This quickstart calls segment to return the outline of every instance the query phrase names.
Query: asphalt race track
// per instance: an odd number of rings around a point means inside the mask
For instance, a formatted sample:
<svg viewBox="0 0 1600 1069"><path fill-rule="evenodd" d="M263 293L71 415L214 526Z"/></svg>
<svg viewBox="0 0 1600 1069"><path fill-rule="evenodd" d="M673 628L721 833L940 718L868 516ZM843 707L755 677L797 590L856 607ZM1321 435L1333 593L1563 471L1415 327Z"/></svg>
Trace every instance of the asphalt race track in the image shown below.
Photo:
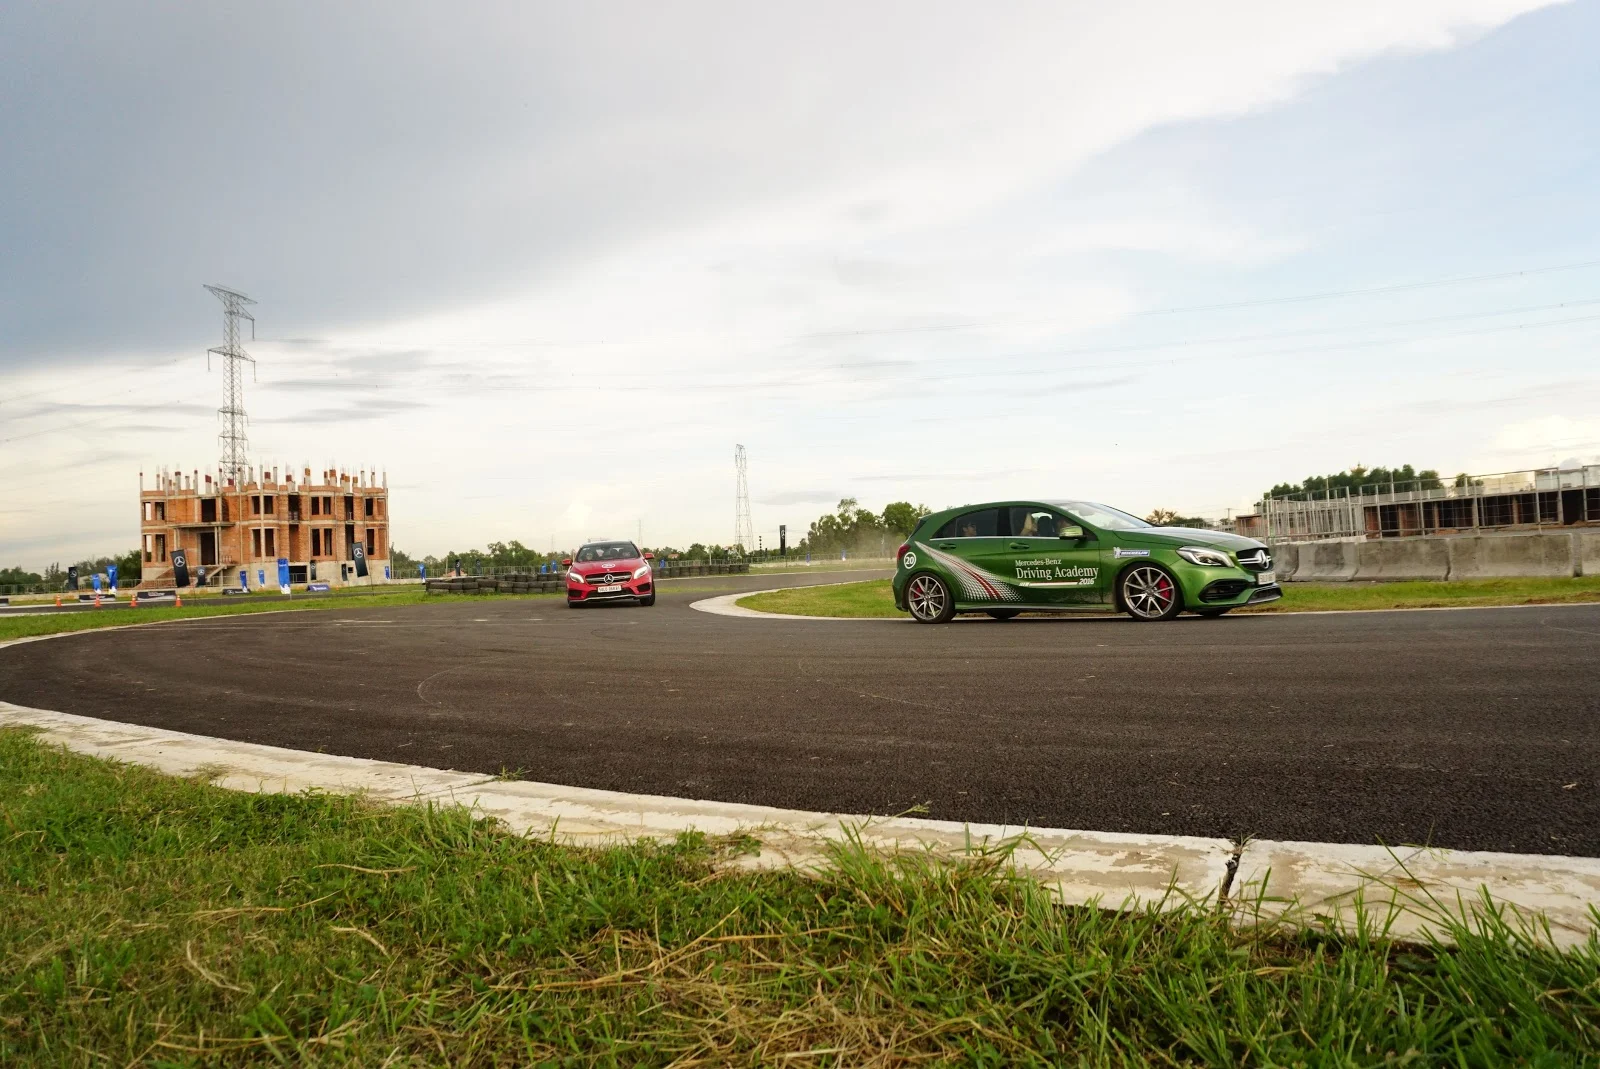
<svg viewBox="0 0 1600 1069"><path fill-rule="evenodd" d="M855 813L900 813L921 805L935 818L1087 829L1395 844L1600 856L1600 605L1443 611L1247 616L1141 625L1121 618L963 619L941 628L899 622L750 620L692 612L689 602L734 590L867 577L857 572L687 580L664 585L656 607L604 606L572 611L559 599L485 597L475 602L234 617L64 637L0 650L0 699L26 705L262 743L609 789Z"/></svg>

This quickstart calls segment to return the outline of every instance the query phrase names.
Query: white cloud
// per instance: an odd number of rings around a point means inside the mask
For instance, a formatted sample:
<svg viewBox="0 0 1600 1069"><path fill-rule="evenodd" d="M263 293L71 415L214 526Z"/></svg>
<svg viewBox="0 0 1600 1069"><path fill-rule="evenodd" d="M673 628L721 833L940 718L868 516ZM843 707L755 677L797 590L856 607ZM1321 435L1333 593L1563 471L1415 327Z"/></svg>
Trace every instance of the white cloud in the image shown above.
<svg viewBox="0 0 1600 1069"><path fill-rule="evenodd" d="M1212 124L1287 104L1311 84L1374 59L1455 48L1540 3L1375 0L1335 5L1040 4L997 11L908 4L497 9L386 5L380 26L356 14L263 9L243 39L228 25L112 13L32 14L51 32L11 39L28 90L16 110L44 130L73 129L69 145L0 119L18 145L12 186L52 195L0 197L0 231L17 233L23 253L0 271L0 307L17 310L1 360L123 342L190 364L133 378L135 399L211 406L221 387L194 367L217 322L198 282L231 281L259 299L261 383L246 385L253 444L266 461L386 468L396 481L396 541L414 553L540 531L560 542L643 523L662 541L725 541L732 527L732 442L749 443L759 529L804 526L807 495L875 471L899 472L930 498L984 491L953 472L991 472L989 483L1172 501L1149 473L1191 447L1175 425L1204 417L1205 448L1221 453L1308 420L1261 405L1246 415L1238 382L1211 370L1177 388L1158 355L1063 357L1134 321L1162 273L1194 278L1271 266L1310 251L1305 235L1265 225L1246 204L1216 204L1187 187L1181 173L1128 175L1125 192L1073 198L1061 190L1085 163L1174 124ZM151 461L203 466L214 453L214 426L198 417L175 421ZM127 494L128 472L108 469L77 481L79 496ZM1256 477L1234 467L1195 478L1208 497ZM82 84L84 100L120 102L56 114L46 104ZM64 461L104 442L58 437L47 444ZM71 32L86 17L110 21L95 36ZM487 504L440 509L451 496Z"/></svg>

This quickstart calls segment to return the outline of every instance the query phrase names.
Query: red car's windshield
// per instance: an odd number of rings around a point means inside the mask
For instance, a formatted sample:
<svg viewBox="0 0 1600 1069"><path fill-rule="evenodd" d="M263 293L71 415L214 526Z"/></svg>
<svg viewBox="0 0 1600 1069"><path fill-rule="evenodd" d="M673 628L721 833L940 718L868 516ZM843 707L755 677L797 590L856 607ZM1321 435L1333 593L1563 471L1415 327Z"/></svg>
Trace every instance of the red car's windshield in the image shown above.
<svg viewBox="0 0 1600 1069"><path fill-rule="evenodd" d="M640 551L632 542L606 542L586 545L580 548L575 558L576 563L583 563L603 561L635 559L640 557Z"/></svg>

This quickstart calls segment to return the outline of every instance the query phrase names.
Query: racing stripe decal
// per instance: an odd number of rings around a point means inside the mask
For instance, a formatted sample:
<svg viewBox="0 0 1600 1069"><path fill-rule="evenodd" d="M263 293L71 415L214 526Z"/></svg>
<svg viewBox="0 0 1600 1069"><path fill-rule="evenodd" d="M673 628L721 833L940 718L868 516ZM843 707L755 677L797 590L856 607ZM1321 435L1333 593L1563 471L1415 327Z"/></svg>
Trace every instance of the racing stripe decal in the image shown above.
<svg viewBox="0 0 1600 1069"><path fill-rule="evenodd" d="M918 550L944 567L960 587L966 601L1022 601L1021 595L1011 583L991 573L976 567L956 556L933 548L919 541L916 545Z"/></svg>

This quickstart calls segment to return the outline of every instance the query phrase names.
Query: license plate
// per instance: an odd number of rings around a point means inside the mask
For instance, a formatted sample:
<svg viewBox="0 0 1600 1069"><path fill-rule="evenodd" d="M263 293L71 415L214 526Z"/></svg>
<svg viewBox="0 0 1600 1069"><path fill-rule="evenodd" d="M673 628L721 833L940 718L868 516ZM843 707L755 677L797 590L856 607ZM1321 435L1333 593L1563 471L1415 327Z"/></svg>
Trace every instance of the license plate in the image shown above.
<svg viewBox="0 0 1600 1069"><path fill-rule="evenodd" d="M598 593L613 593L620 592L622 588L621 584L611 584L598 587Z"/></svg>
<svg viewBox="0 0 1600 1069"><path fill-rule="evenodd" d="M1275 581L1275 571L1266 571L1257 574L1257 584L1262 585L1273 584Z"/></svg>

